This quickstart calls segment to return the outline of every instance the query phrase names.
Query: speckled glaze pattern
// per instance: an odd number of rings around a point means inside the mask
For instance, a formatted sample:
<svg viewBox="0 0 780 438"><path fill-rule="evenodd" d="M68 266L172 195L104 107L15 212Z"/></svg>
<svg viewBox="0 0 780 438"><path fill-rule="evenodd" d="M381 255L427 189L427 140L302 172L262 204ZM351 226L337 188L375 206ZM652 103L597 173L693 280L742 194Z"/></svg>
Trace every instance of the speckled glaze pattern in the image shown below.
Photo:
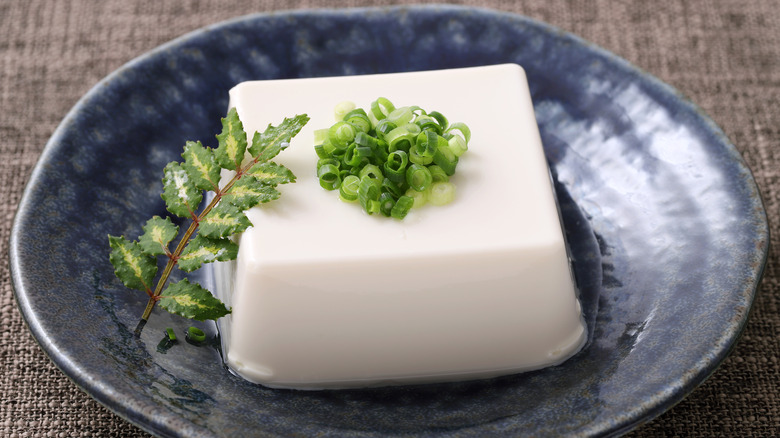
<svg viewBox="0 0 780 438"><path fill-rule="evenodd" d="M36 339L61 370L94 398L151 433L167 437L276 436L370 437L381 436L616 436L670 408L707 377L727 355L745 323L765 263L768 241L767 219L753 179L734 147L711 121L669 87L618 58L571 35L518 15L449 6L425 6L377 9L301 11L244 17L191 33L127 64L98 84L69 113L47 145L28 186L15 221L11 243L12 275L19 306ZM590 332L588 347L565 364L535 372L482 381L360 390L308 392L269 389L243 381L222 367L213 325L197 323L210 335L206 347L181 343L169 349L157 348L165 326L183 334L191 322L157 311L138 338L132 334L145 303L145 294L123 288L108 261L107 233L137 237L147 217L166 214L161 198L161 170L168 161L178 159L184 140L197 138L212 146L227 104L227 90L243 80L365 74L494 64L515 61L527 70L542 136L557 191Z"/></svg>

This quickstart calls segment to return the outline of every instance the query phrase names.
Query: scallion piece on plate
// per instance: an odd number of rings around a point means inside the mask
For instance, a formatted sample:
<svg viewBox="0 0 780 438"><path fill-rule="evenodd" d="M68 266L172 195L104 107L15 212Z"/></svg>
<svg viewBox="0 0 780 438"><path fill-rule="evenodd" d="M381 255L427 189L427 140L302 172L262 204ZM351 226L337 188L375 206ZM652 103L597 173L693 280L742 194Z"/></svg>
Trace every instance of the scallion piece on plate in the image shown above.
<svg viewBox="0 0 780 438"><path fill-rule="evenodd" d="M197 343L204 342L206 338L205 333L200 329L196 327L192 326L187 329L187 339L193 342Z"/></svg>
<svg viewBox="0 0 780 438"><path fill-rule="evenodd" d="M170 328L166 328L166 334L167 338L170 342L174 342L178 339L177 338L173 329L169 327Z"/></svg>

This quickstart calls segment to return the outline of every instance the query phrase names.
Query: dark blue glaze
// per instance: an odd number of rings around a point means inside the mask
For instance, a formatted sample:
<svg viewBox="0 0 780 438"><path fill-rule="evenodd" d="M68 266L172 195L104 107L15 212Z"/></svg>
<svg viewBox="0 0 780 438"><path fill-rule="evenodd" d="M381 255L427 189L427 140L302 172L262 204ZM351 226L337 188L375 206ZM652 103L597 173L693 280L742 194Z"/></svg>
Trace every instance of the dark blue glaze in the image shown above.
<svg viewBox="0 0 780 438"><path fill-rule="evenodd" d="M469 8L427 6L337 11L307 11L250 16L200 30L161 47L119 69L97 85L70 112L47 145L19 207L11 242L13 280L20 308L35 337L57 365L85 391L127 419L160 436L371 436L608 435L621 433L664 412L706 378L726 356L744 326L767 256L768 232L765 213L753 179L736 150L711 121L669 87L618 58L571 35L520 16ZM143 294L121 287L108 262L107 233L136 237L148 216L166 214L159 196L161 168L178 157L185 139L199 139L212 146L227 104L227 90L243 80L362 74L472 66L507 62L520 63L527 71L543 139L558 193L591 335L588 347L563 365L531 373L483 381L362 390L310 392L270 389L247 383L223 369L216 348L181 344L157 351L165 327L174 327L181 337L190 322L157 311L138 339L131 334L146 301ZM213 325L200 324L216 344Z"/></svg>

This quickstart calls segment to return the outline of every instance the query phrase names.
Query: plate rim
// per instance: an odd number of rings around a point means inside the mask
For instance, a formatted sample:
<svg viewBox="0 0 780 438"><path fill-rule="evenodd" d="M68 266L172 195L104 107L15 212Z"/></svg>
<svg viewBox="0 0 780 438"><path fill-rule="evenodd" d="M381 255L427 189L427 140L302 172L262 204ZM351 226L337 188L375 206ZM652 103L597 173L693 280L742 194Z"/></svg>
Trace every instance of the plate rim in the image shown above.
<svg viewBox="0 0 780 438"><path fill-rule="evenodd" d="M647 406L639 404L622 416L622 420L611 424L603 424L603 429L593 431L595 435L620 435L661 415L678 403L711 376L735 347L745 329L766 269L770 246L768 214L754 175L735 145L715 122L697 105L677 89L616 54L578 36L549 24L521 14L479 7L444 4L423 4L346 8L289 9L248 14L213 23L188 32L139 55L108 74L89 89L66 114L46 143L28 179L16 210L10 232L9 248L11 283L17 306L34 339L56 367L81 390L114 413L147 432L164 436L189 436L179 429L173 430L162 422L142 414L143 406L108 393L94 381L77 374L78 367L60 351L44 329L28 298L29 291L25 290L20 251L20 240L23 233L23 219L31 214L30 197L45 172L45 165L54 155L69 126L92 100L102 92L102 88L122 75L167 51L205 35L239 23L257 21L282 16L318 16L361 17L367 14L428 13L440 11L462 14L475 13L494 19L510 19L517 25L530 26L543 30L546 34L569 40L612 62L622 66L623 70L649 83L656 96L673 97L677 105L681 105L697 115L711 133L719 137L732 162L745 173L755 209L753 219L758 221L754 227L762 233L757 236L754 265L755 276L739 295L745 299L746 305L731 325L734 329L722 334L725 342L722 348L710 350L714 357L704 357L695 363L688 378L684 380L663 398Z"/></svg>

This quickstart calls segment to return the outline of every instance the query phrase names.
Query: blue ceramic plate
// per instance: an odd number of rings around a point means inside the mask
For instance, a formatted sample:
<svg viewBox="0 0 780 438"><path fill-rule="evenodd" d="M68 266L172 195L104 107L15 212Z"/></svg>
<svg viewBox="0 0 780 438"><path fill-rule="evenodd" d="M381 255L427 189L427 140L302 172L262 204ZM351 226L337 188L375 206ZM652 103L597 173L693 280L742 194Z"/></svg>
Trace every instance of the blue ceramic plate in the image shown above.
<svg viewBox="0 0 780 438"><path fill-rule="evenodd" d="M13 279L19 305L35 337L60 369L94 398L137 425L160 436L345 436L430 435L453 436L578 434L587 436L619 434L664 412L705 379L727 355L744 325L765 263L768 241L767 219L754 181L734 147L708 118L669 87L618 58L571 35L520 16L467 8L431 6L337 11L308 11L250 16L199 30L138 58L100 82L69 113L47 145L25 193L14 226L11 245ZM157 348L165 326L182 333L190 322L157 311L138 339L132 333L145 303L144 295L121 287L108 261L107 234L139 235L146 218L166 213L160 199L162 166L178 158L185 139L200 139L212 145L227 104L227 90L243 80L365 74L508 63L522 64L528 73L538 120L558 192L592 336L586 349L563 365L517 376L463 383L362 390L311 392L266 389L233 376L223 368L215 344L198 347L183 342L168 350ZM213 336L213 326L201 325Z"/></svg>

